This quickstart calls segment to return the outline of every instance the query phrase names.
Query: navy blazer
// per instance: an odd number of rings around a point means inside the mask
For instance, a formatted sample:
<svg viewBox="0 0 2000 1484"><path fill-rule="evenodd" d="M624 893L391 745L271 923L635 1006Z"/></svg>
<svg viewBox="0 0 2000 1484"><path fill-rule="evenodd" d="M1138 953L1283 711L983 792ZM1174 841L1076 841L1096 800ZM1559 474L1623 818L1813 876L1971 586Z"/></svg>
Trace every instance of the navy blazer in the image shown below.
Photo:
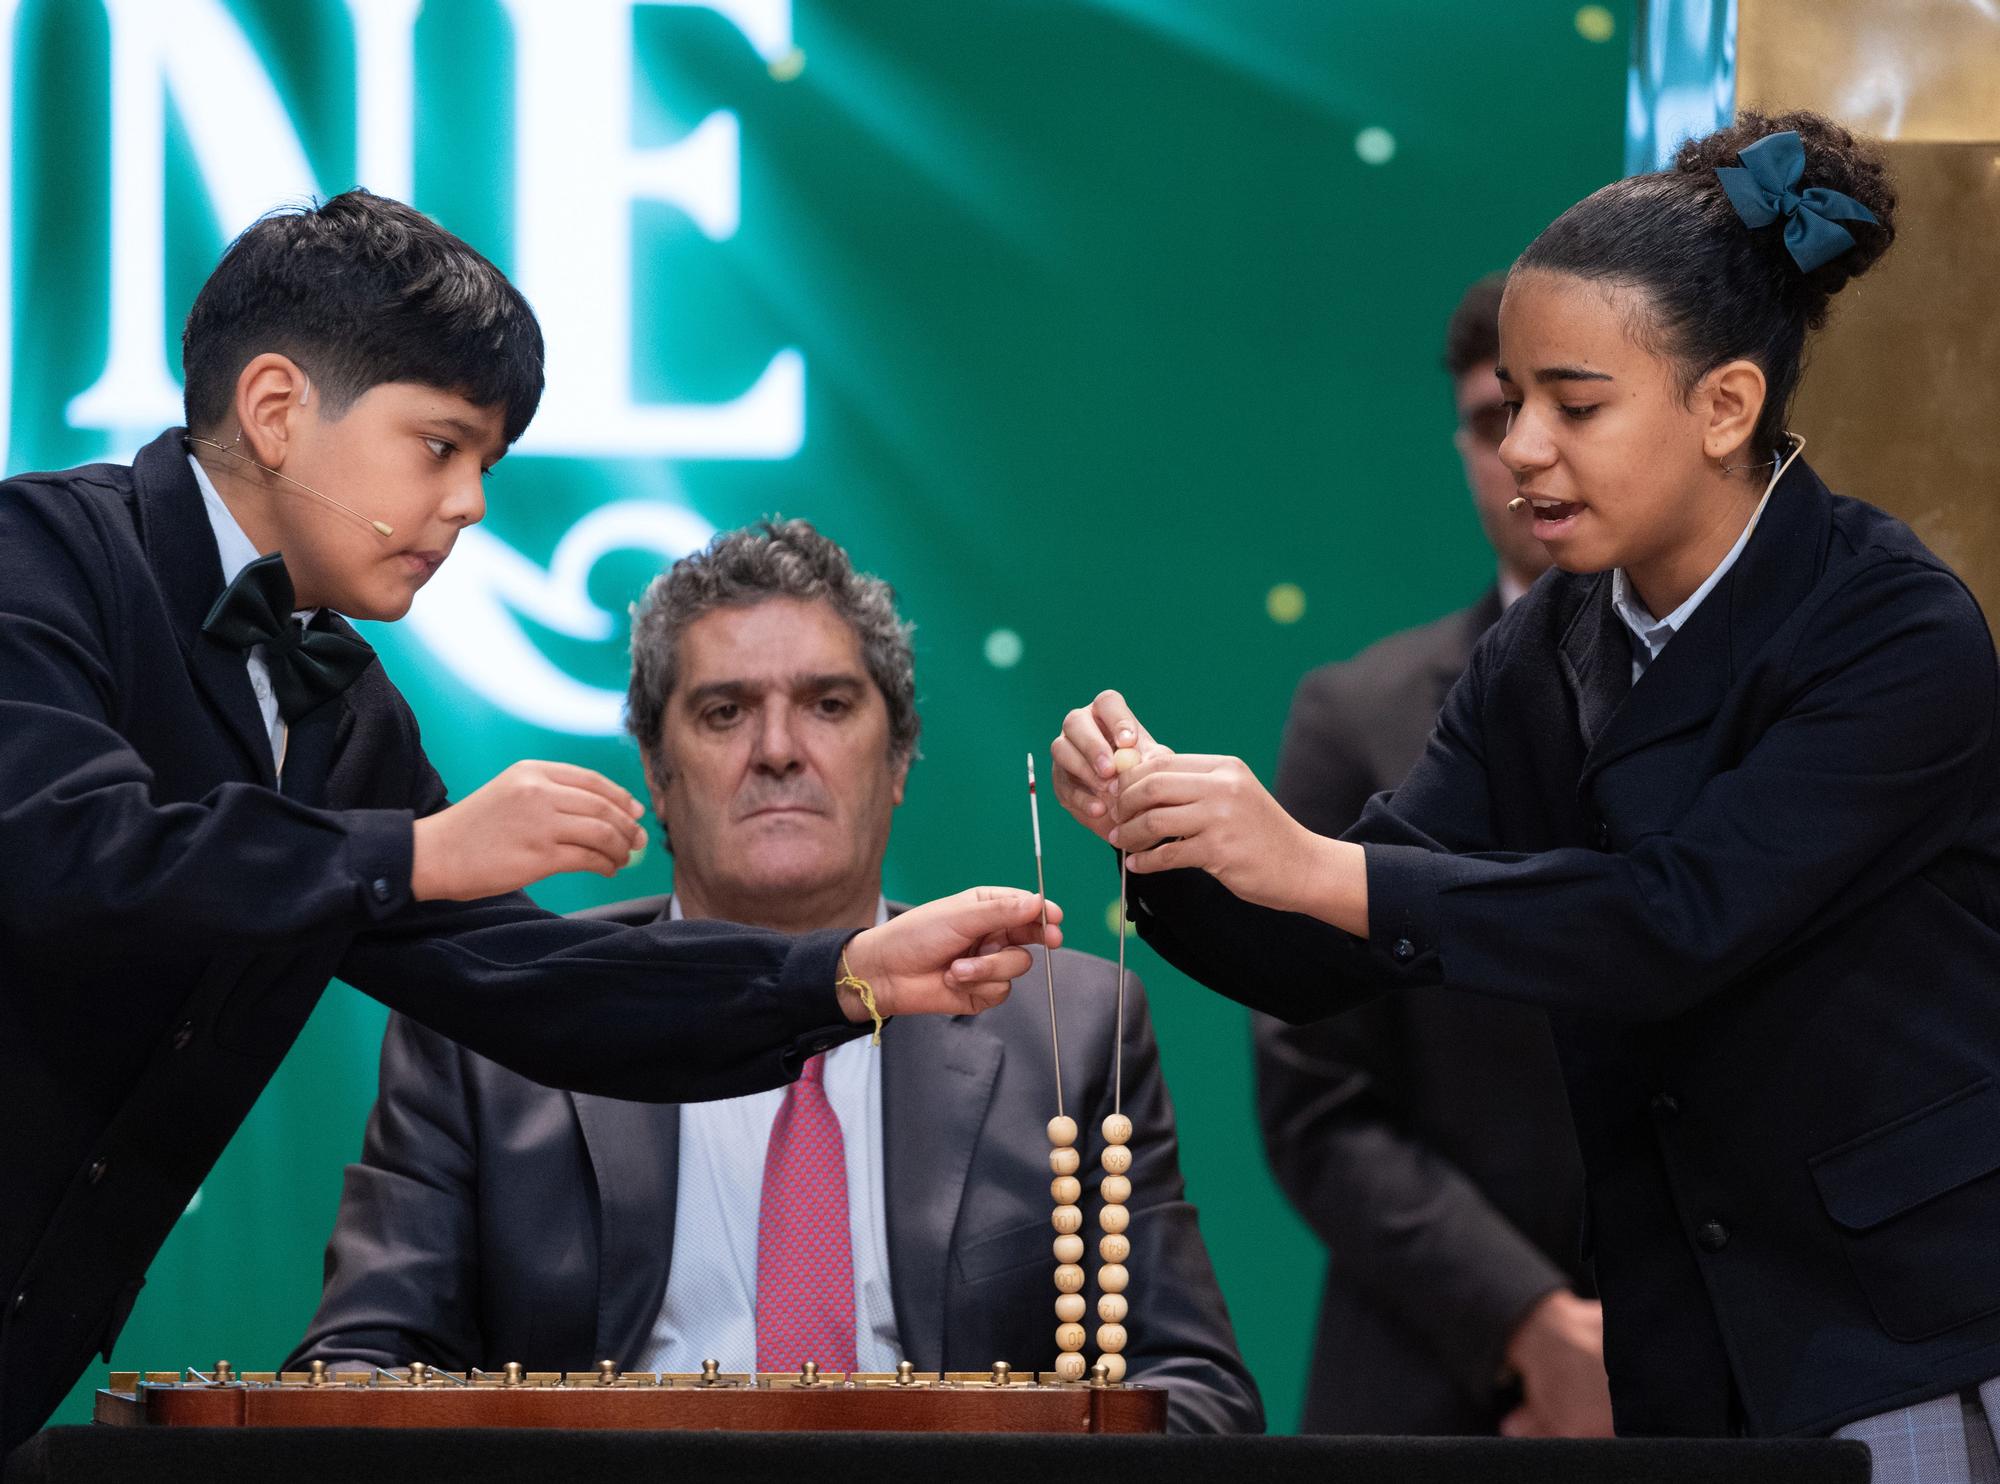
<svg viewBox="0 0 2000 1484"><path fill-rule="evenodd" d="M1296 1022L1386 991L1437 984L1550 1009L1581 1144L1617 1423L1628 1434L1816 1433L2000 1374L2000 759L1995 648L1973 597L1900 521L1830 492L1802 463L1782 479L1741 558L1637 684L1607 575L1546 574L1481 643L1414 772L1348 833L1366 846L1371 937L1365 942L1309 918L1247 906L1199 872L1140 879L1141 930L1171 961L1222 992Z"/></svg>
<svg viewBox="0 0 2000 1484"><path fill-rule="evenodd" d="M287 1369L314 1360L498 1369L512 1359L532 1370L589 1370L606 1357L629 1369L642 1363L668 1285L675 1227L680 1110L542 1088L397 1016L384 1037L380 1091L359 1162L348 1168L320 1306ZM923 1370L982 1370L1003 1359L1022 1372L1050 1369L1055 1358L1047 1121L1054 1107L1047 1013L1037 962L1006 1004L975 1017L904 1017L885 1024L880 1048L885 1200L891 1292L902 1354ZM1167 1389L1171 1431L1260 1432L1262 1405L1241 1357L1178 1165L1176 1128L1141 985L1127 975L1124 1107L1133 1121L1130 1378ZM1098 1205L1097 1127L1111 1110L1116 968L1100 959L1068 951L1058 956L1066 1100L1084 1133L1084 1206ZM596 910L643 922L664 909L656 899Z"/></svg>
<svg viewBox="0 0 2000 1484"><path fill-rule="evenodd" d="M540 1080L620 1097L691 1099L752 1091L790 1081L806 1056L851 1034L833 990L842 932L797 939L716 922L624 927L551 917L519 894L469 903L413 903L409 893L413 819L447 803L409 709L379 666L292 727L282 789L242 655L203 637L199 625L224 583L217 549L177 428L142 450L134 464L19 476L0 485L0 1128L0 1454L34 1431L97 1352L108 1353L153 1256L335 974L416 1019Z"/></svg>

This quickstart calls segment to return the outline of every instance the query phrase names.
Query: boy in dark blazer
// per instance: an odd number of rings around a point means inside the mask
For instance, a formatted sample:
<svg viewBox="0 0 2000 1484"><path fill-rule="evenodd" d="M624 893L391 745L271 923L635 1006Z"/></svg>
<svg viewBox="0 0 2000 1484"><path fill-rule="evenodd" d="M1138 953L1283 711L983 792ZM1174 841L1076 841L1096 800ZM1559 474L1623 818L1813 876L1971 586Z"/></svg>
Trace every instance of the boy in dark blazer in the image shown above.
<svg viewBox="0 0 2000 1484"><path fill-rule="evenodd" d="M1051 1369L1055 1358L1047 1116L1055 1107L1047 1009L1034 966L1021 994L981 1017L907 1017L828 1054L795 1090L685 1107L628 1102L543 1088L396 1015L384 1040L381 1087L360 1161L349 1168L320 1308L290 1369L312 1361L586 1370L608 1357L626 1369L692 1371L711 1358L728 1370L865 1369L982 1370L1002 1359L1022 1373ZM900 911L881 899L882 859L917 739L912 646L885 583L853 571L841 549L801 521L726 533L657 582L638 612L630 716L675 860L675 894L593 912L639 923L684 913L805 930L867 924ZM1176 1130L1141 985L1127 976L1123 1108L1133 1120L1128 1380L1166 1388L1173 1431L1259 1431L1263 1418L1178 1169ZM1066 1105L1088 1131L1110 1114L1119 984L1113 964L1071 951L1057 961ZM818 1081L838 1122L841 1189L821 1204L800 1187L772 1189L785 1107ZM812 1338L787 1345L763 1289L776 1285L788 1224L817 1211L848 1243L810 1296ZM1093 1158L1083 1172L1083 1199L1095 1206L1102 1174Z"/></svg>
<svg viewBox="0 0 2000 1484"><path fill-rule="evenodd" d="M394 620L483 507L479 478L524 430L541 392L541 336L526 302L489 262L406 206L354 191L314 209L266 217L236 241L199 295L184 335L189 428L170 430L124 465L20 476L0 486L0 1111L0 1191L0 1452L37 1428L95 1353L109 1353L152 1257L334 975L540 1079L618 1096L700 1098L776 1085L870 1016L841 966L872 985L881 1011L981 1009L1026 967L1036 899L1000 890L918 908L887 928L786 937L717 923L621 928L549 917L517 889L561 869L614 873L643 841L637 801L597 774L547 763L521 764L454 806L424 757L411 712L342 615Z"/></svg>

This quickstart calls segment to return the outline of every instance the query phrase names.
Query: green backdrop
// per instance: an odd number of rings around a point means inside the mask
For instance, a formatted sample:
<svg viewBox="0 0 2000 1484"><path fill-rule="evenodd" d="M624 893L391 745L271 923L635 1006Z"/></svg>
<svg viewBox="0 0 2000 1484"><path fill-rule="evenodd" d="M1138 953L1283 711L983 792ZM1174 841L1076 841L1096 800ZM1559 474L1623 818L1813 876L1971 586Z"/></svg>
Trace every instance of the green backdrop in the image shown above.
<svg viewBox="0 0 2000 1484"><path fill-rule="evenodd" d="M125 455L171 417L179 319L227 236L275 202L359 182L405 194L518 276L549 327L551 392L535 430L493 477L484 540L466 543L409 623L372 634L424 723L433 759L461 794L522 755L574 759L640 785L610 699L624 678L625 604L660 562L705 532L774 512L810 516L896 585L917 633L925 750L896 828L886 889L916 899L980 881L1032 882L1020 759L1046 747L1064 709L1115 683L1172 745L1239 752L1268 775L1290 689L1302 670L1471 599L1489 573L1453 455L1440 334L1460 288L1620 166L1629 7L1510 0L717 0L0 0L11 96L0 373L10 471ZM382 1010L337 985L164 1250L113 1359L122 1368L276 1364L315 1306L320 1251L373 1091ZM1322 1258L1268 1179L1254 1123L1245 1014L1174 975L1142 948L1192 1194L1275 1430L1296 1422ZM1114 875L1080 830L1051 820L1049 890L1071 909L1075 946L1109 952ZM560 910L669 885L660 852L619 882L559 878L536 895ZM60 1416L88 1415L81 1387Z"/></svg>

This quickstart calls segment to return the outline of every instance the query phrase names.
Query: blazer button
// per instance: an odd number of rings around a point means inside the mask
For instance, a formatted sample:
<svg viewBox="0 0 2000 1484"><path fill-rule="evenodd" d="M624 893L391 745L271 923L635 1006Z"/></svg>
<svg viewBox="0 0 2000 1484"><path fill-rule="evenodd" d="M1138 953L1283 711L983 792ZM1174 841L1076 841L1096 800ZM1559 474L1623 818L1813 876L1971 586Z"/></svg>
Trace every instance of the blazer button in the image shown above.
<svg viewBox="0 0 2000 1484"><path fill-rule="evenodd" d="M1651 1101L1651 1107L1655 1113L1668 1118L1678 1116L1681 1110L1679 1102L1673 1095L1664 1092L1655 1095Z"/></svg>
<svg viewBox="0 0 2000 1484"><path fill-rule="evenodd" d="M194 1037L194 1025L192 1021L186 1021L176 1028L171 1039L172 1050L179 1051L185 1050L191 1043Z"/></svg>
<svg viewBox="0 0 2000 1484"><path fill-rule="evenodd" d="M15 1294L11 1303L11 1312L18 1314L25 1306L28 1295L24 1288Z"/></svg>
<svg viewBox="0 0 2000 1484"><path fill-rule="evenodd" d="M1415 956L1415 946L1409 938L1405 937L1397 939L1392 949L1392 956L1400 963L1406 963Z"/></svg>
<svg viewBox="0 0 2000 1484"><path fill-rule="evenodd" d="M1609 850L1611 845L1611 833L1607 822L1600 819L1596 824L1594 838L1596 848L1602 851Z"/></svg>
<svg viewBox="0 0 2000 1484"><path fill-rule="evenodd" d="M1706 1222L1697 1230L1696 1237L1697 1243L1703 1250L1713 1253L1721 1251L1727 1245L1730 1235L1726 1227L1718 1221L1711 1220Z"/></svg>
<svg viewBox="0 0 2000 1484"><path fill-rule="evenodd" d="M387 878L378 877L371 884L372 893L378 901L386 903L391 898L392 892L391 885Z"/></svg>
<svg viewBox="0 0 2000 1484"><path fill-rule="evenodd" d="M100 1183L108 1171L108 1160L102 1156L92 1161L86 1172L87 1183L94 1186Z"/></svg>

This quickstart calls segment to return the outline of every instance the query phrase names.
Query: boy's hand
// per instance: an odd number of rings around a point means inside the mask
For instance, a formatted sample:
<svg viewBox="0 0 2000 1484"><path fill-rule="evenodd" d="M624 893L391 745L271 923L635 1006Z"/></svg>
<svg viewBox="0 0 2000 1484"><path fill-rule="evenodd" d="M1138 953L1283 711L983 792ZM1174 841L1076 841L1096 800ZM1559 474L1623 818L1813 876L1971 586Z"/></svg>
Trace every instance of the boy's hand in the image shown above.
<svg viewBox="0 0 2000 1484"><path fill-rule="evenodd" d="M461 801L415 822L411 893L418 900L470 900L511 892L556 873L587 870L608 877L625 867L645 845L641 804L622 787L594 771L562 763L534 760L518 762Z"/></svg>
<svg viewBox="0 0 2000 1484"><path fill-rule="evenodd" d="M1033 963L1024 945L1044 942L1040 924L1042 902L1034 892L1002 887L978 887L910 909L852 938L846 950L850 971L871 985L882 1015L925 1013L968 1014L991 1008L1005 999L1013 979L1028 972ZM869 1018L857 993L844 987L839 992L843 1011L857 1024ZM1061 908L1049 901L1047 947L1060 945Z"/></svg>

